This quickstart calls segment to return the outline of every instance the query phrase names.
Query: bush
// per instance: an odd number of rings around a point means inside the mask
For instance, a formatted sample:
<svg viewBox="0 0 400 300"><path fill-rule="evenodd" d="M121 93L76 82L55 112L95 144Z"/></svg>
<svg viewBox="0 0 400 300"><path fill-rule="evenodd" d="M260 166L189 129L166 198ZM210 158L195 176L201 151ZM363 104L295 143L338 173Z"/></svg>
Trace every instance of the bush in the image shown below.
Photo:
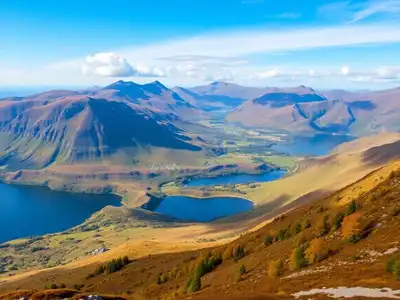
<svg viewBox="0 0 400 300"><path fill-rule="evenodd" d="M281 260L274 260L276 261L271 261L269 264L268 272L270 277L273 278L275 278L283 275L283 261Z"/></svg>
<svg viewBox="0 0 400 300"><path fill-rule="evenodd" d="M301 232L302 231L302 227L301 223L296 223L293 228L293 234L297 234Z"/></svg>
<svg viewBox="0 0 400 300"><path fill-rule="evenodd" d="M195 276L191 278L187 284L187 291L190 292L196 292L200 290L201 288L201 277L195 275Z"/></svg>
<svg viewBox="0 0 400 300"><path fill-rule="evenodd" d="M341 212L340 212L336 214L333 220L332 229L335 230L339 229L341 226L344 218L344 214Z"/></svg>
<svg viewBox="0 0 400 300"><path fill-rule="evenodd" d="M307 219L304 220L302 225L303 229L304 230L312 226L311 225L311 224L309 220Z"/></svg>
<svg viewBox="0 0 400 300"><path fill-rule="evenodd" d="M235 261L236 261L244 257L245 255L245 251L243 246L238 246L233 252L233 257Z"/></svg>
<svg viewBox="0 0 400 300"><path fill-rule="evenodd" d="M240 275L243 275L247 273L246 267L243 265L242 264L239 271Z"/></svg>
<svg viewBox="0 0 400 300"><path fill-rule="evenodd" d="M294 270L298 270L307 266L308 264L307 260L306 260L304 251L303 247L298 247L293 250L293 251L290 258L291 268Z"/></svg>
<svg viewBox="0 0 400 300"><path fill-rule="evenodd" d="M386 271L389 273L394 273L395 266L397 258L395 257L397 256L392 256L386 264Z"/></svg>
<svg viewBox="0 0 400 300"><path fill-rule="evenodd" d="M286 235L287 229L280 229L275 239L277 241L279 241L284 240Z"/></svg>
<svg viewBox="0 0 400 300"><path fill-rule="evenodd" d="M346 208L345 216L349 216L354 213L355 213L358 207L357 206L356 202L353 199L348 205L347 210Z"/></svg>
<svg viewBox="0 0 400 300"><path fill-rule="evenodd" d="M329 233L330 232L329 217L328 215L325 215L320 221L317 227L318 233L317 232L318 237L321 237Z"/></svg>
<svg viewBox="0 0 400 300"><path fill-rule="evenodd" d="M315 239L311 241L310 245L307 249L305 253L305 257L308 262L312 264L321 261L329 256L330 251L325 240L318 238L320 239Z"/></svg>
<svg viewBox="0 0 400 300"><path fill-rule="evenodd" d="M267 235L264 239L264 245L267 246L271 245L273 242L273 237L269 235Z"/></svg>

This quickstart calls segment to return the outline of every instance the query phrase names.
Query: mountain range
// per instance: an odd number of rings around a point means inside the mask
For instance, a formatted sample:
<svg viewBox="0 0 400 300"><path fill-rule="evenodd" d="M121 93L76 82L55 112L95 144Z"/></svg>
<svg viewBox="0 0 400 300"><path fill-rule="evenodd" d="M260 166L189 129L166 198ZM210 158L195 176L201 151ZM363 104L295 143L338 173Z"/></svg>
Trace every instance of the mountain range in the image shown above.
<svg viewBox="0 0 400 300"><path fill-rule="evenodd" d="M103 88L99 87L75 91L65 90L54 90L23 97L9 97L0 100L0 164L12 169L29 168L42 168L57 162L68 163L90 161L104 161L123 156L122 163L130 163L139 152L150 153L152 147L198 151L201 147L201 140L191 140L191 133L186 130L182 124L196 123L200 120L208 119L213 110L222 112L228 122L239 123L244 126L284 131L296 134L313 134L322 133L361 136L382 132L392 132L400 130L398 119L400 112L400 88L378 91L351 92L343 90L319 91L303 86L289 88L257 87L247 87L229 83L215 82L208 85L189 88L176 87L171 90L158 81L142 85L132 82L118 81Z"/></svg>
<svg viewBox="0 0 400 300"><path fill-rule="evenodd" d="M191 138L186 135L183 129L176 127L173 122L186 116L195 119L203 114L201 110L188 103L173 92L158 82L142 85L136 83L119 81L111 85L100 89L78 91L56 90L25 97L14 97L2 99L0 103L0 161L2 165L11 168L42 168L57 162L68 163L87 161L101 161L122 155L126 156L125 163L132 160L139 151L150 152L152 147L197 151L201 148L191 143Z"/></svg>

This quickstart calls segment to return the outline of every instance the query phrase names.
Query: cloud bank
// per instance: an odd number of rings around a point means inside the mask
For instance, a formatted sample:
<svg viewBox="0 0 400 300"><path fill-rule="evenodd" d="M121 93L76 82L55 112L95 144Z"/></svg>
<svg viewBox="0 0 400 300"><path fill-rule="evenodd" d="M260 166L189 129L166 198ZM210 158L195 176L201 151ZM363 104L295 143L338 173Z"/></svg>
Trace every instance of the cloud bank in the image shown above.
<svg viewBox="0 0 400 300"><path fill-rule="evenodd" d="M87 56L84 62L81 67L83 74L89 76L117 77L161 77L165 74L158 68L152 68L148 66L140 64L134 67L124 58L114 53L110 52L108 53L99 53L92 55Z"/></svg>

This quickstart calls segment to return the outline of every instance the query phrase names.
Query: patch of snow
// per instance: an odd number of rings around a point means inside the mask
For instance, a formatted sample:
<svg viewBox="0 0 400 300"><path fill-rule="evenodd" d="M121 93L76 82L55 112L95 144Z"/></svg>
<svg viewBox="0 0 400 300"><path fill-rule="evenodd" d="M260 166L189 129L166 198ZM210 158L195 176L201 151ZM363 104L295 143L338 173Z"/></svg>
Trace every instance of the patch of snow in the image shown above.
<svg viewBox="0 0 400 300"><path fill-rule="evenodd" d="M297 293L292 294L296 299L305 296L310 296L314 295L323 294L327 295L333 298L344 298L361 297L378 298L383 298L400 299L400 290L393 290L389 288L376 288L354 287L349 288L345 287L340 287L336 288L332 288L314 289L307 291L301 291Z"/></svg>

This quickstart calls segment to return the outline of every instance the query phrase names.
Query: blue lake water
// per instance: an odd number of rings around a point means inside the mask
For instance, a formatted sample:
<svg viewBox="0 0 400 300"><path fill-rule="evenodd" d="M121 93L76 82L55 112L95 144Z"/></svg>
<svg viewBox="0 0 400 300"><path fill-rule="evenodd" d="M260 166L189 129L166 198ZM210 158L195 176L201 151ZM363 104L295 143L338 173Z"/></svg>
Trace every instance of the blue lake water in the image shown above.
<svg viewBox="0 0 400 300"><path fill-rule="evenodd" d="M73 194L62 192L53 191L47 188L15 185L9 185L0 183L0 203L1 207L0 224L0 243L18 238L57 232L64 231L82 223L95 212L103 208L108 205L121 206L121 198L114 195L103 195Z"/></svg>
<svg viewBox="0 0 400 300"><path fill-rule="evenodd" d="M294 136L291 141L281 142L271 148L274 150L280 152L285 153L291 156L320 156L328 154L335 148L339 145L346 142L352 141L354 137L347 135L333 135L320 134L313 136L309 137L303 136Z"/></svg>
<svg viewBox="0 0 400 300"><path fill-rule="evenodd" d="M224 217L246 212L252 210L253 206L252 202L246 199L229 197L216 197L203 199L184 196L167 196L154 211L158 213L174 217L178 219L186 221L207 222L215 220Z"/></svg>
<svg viewBox="0 0 400 300"><path fill-rule="evenodd" d="M259 174L235 174L215 177L213 178L200 178L191 180L187 185L188 187L209 186L219 185L240 184L245 184L255 182L267 182L277 180L283 177L287 172L283 170L277 170L275 171Z"/></svg>

